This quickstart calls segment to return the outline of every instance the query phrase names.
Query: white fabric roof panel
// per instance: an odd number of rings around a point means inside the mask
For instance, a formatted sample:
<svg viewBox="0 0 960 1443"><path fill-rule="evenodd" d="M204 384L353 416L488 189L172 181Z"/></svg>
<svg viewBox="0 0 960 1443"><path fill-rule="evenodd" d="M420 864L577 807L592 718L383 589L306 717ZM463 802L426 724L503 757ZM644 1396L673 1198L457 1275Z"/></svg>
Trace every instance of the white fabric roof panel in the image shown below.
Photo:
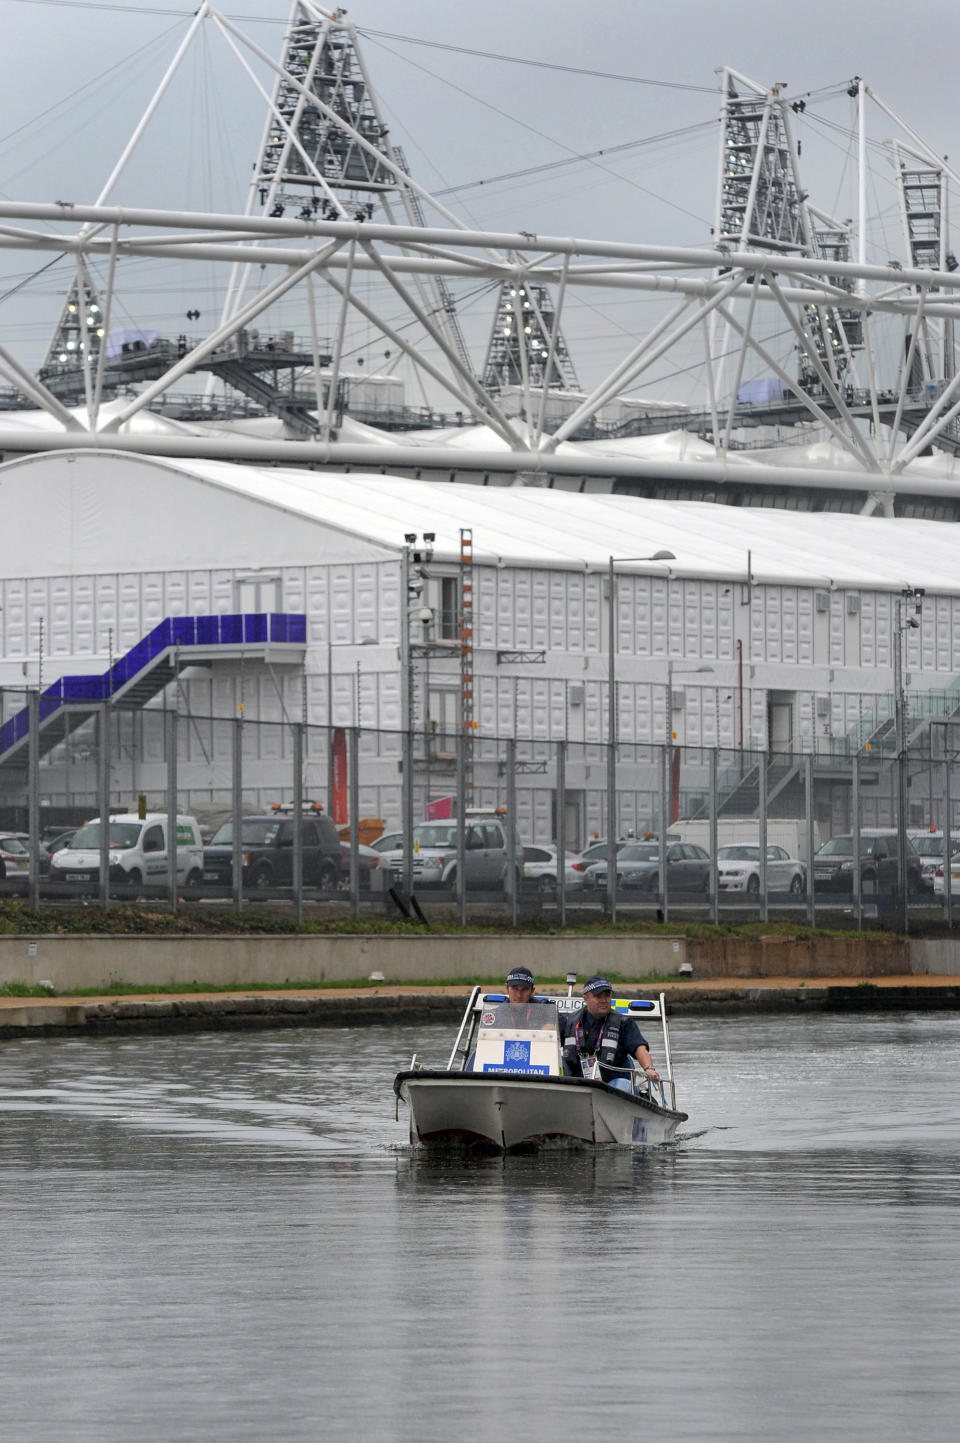
<svg viewBox="0 0 960 1443"><path fill-rule="evenodd" d="M960 594L960 529L953 523L724 506L532 487L486 487L384 476L251 467L211 460L162 460L115 452L33 454L1 466L0 479L8 504L0 540L0 566L7 577L136 567L304 564L390 555L401 548L405 532L435 531L437 559L458 559L461 527L472 528L475 559L505 564L603 570L610 559L648 556L661 548L675 552L673 563L620 562L621 569L693 577L746 578L748 550L755 581L890 590L917 584L935 592Z"/></svg>

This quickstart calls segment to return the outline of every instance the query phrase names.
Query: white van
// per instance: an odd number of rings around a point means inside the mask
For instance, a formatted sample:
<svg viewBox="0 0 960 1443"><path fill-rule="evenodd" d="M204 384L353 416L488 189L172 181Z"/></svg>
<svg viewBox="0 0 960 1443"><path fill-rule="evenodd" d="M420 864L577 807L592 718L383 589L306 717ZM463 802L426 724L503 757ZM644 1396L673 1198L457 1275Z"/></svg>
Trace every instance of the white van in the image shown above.
<svg viewBox="0 0 960 1443"><path fill-rule="evenodd" d="M143 818L130 813L112 815L109 819L109 882L126 887L165 888L168 882L167 813L152 813ZM48 881L54 885L61 884L99 886L101 823L97 817L79 829L68 844L52 856ZM194 817L178 815L176 819L177 883L189 886L200 885L203 866L203 848L198 825Z"/></svg>

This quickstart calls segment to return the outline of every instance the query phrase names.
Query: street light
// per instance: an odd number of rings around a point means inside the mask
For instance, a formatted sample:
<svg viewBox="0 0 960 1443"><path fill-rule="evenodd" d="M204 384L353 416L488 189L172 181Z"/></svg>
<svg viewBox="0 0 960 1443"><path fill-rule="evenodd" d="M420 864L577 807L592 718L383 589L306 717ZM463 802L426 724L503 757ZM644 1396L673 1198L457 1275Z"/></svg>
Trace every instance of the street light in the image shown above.
<svg viewBox="0 0 960 1443"><path fill-rule="evenodd" d="M401 630L400 634L402 709L404 722L402 778L403 848L403 888L408 897L413 891L413 852L412 843L414 800L413 773L414 693L414 660L410 637L411 618L415 615L424 623L429 610L420 601L425 576L424 567L433 559L435 532L424 532L421 546L416 532L408 532L403 534L405 544L401 556Z"/></svg>
<svg viewBox="0 0 960 1443"><path fill-rule="evenodd" d="M617 651L615 562L625 563L675 560L675 554L668 550L659 550L652 555L623 557L608 556L608 694L607 845L607 881L608 909L611 920L616 918L616 879L614 846L615 836L616 788L616 740L617 736L616 683L616 657Z"/></svg>
<svg viewBox="0 0 960 1443"><path fill-rule="evenodd" d="M905 587L895 603L894 688L894 702L898 798L897 835L898 855L898 879L900 890L901 923L904 934L908 931L907 838L907 817L906 709L903 682L903 635L907 629L919 629L925 592L923 588ZM904 616L904 602L913 603L913 614Z"/></svg>

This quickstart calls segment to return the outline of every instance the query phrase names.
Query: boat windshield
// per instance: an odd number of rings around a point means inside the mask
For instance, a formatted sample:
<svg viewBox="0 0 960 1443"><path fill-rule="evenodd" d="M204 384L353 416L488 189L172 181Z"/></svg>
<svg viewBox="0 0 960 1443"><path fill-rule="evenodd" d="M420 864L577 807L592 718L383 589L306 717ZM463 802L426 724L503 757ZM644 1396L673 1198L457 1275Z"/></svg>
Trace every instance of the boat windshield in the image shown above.
<svg viewBox="0 0 960 1443"><path fill-rule="evenodd" d="M519 1031L535 1031L543 1029L557 1029L558 1023L556 1002L532 1000L530 1002L515 1004L505 1001L494 1003L484 1009L481 1020L482 1026Z"/></svg>

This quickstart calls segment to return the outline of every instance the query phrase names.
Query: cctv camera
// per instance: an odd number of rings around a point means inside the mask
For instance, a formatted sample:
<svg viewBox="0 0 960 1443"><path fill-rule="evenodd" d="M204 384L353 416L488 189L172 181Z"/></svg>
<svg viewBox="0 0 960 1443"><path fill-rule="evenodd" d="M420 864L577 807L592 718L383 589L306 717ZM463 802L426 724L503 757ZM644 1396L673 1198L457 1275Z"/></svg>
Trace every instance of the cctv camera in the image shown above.
<svg viewBox="0 0 960 1443"><path fill-rule="evenodd" d="M425 624L431 621L433 617L433 610L428 607L422 607L418 613L420 621Z"/></svg>
<svg viewBox="0 0 960 1443"><path fill-rule="evenodd" d="M916 616L907 617L906 625L914 629L919 629L920 623Z"/></svg>
<svg viewBox="0 0 960 1443"><path fill-rule="evenodd" d="M417 537L417 533L405 533L404 537L405 541L409 546L416 542Z"/></svg>
<svg viewBox="0 0 960 1443"><path fill-rule="evenodd" d="M423 541L429 544L435 542L436 534L432 532L427 532L423 533Z"/></svg>

